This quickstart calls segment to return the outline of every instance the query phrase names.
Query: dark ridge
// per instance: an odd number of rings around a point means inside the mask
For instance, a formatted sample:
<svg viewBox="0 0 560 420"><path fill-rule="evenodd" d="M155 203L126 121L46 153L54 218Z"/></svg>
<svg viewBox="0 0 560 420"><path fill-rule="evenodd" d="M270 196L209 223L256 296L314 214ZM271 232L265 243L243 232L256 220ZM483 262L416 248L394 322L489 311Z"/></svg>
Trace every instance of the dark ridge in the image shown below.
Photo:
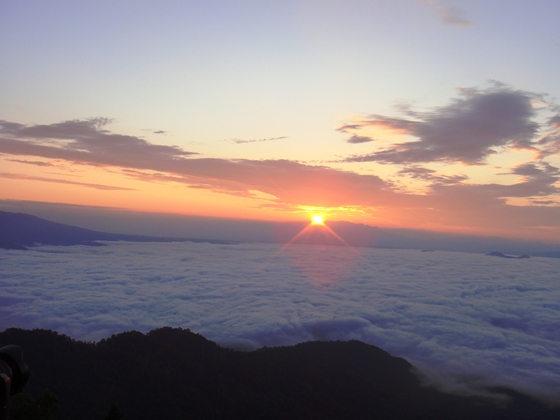
<svg viewBox="0 0 560 420"><path fill-rule="evenodd" d="M20 213L13 213L0 211L0 248L18 250L25 250L29 247L40 245L57 245L68 246L72 245L105 246L100 241L159 242L207 242L221 244L230 244L234 242L197 239L193 239L116 234L94 231L45 220L31 215Z"/></svg>
<svg viewBox="0 0 560 420"><path fill-rule="evenodd" d="M358 341L340 342L309 342L289 347L264 348L251 352L239 352L224 348L188 330L165 327L145 334L135 331L114 335L97 343L77 341L50 330L26 330L10 328L0 334L0 345L17 344L24 348L25 359L31 369L31 377L24 390L37 397L45 388L57 395L60 401L59 419L101 420L114 402L126 419L346 419L422 420L426 419L481 420L530 419L551 420L560 418L560 408L551 408L533 399L510 390L496 389L495 393L507 397L509 404L496 404L495 399L450 395L421 385L412 365L402 358L394 357L381 349Z"/></svg>

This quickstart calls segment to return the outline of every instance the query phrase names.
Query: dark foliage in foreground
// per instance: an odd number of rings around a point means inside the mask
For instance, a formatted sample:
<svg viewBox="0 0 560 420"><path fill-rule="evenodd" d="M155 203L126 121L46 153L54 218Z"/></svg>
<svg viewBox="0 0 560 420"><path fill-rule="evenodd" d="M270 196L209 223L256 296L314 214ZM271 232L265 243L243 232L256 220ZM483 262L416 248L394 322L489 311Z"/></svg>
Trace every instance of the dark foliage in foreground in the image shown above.
<svg viewBox="0 0 560 420"><path fill-rule="evenodd" d="M21 393L15 396L10 413L10 420L55 420L54 414L58 409L58 398L54 394L47 390L46 390L35 399L27 393Z"/></svg>
<svg viewBox="0 0 560 420"><path fill-rule="evenodd" d="M246 353L225 349L188 330L161 328L144 335L138 332L121 333L96 344L77 341L52 331L9 329L0 334L0 345L11 343L22 346L31 371L31 377L25 390L35 396L47 388L59 398L58 419L102 420L113 405L113 416L129 419L429 419L560 419L560 409L547 407L525 396L509 391L509 404L498 405L494 402L480 397L463 397L445 394L433 389L422 387L407 360L393 357L379 348L356 341L342 342L309 342L290 347L265 348Z"/></svg>

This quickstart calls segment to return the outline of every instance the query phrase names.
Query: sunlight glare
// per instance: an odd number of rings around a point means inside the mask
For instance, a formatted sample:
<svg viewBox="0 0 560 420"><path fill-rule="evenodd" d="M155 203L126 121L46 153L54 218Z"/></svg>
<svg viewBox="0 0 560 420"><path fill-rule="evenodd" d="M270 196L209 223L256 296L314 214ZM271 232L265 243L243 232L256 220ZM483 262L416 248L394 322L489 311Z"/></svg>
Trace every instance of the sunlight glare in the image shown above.
<svg viewBox="0 0 560 420"><path fill-rule="evenodd" d="M323 216L321 215L313 215L312 220L312 224L315 225L324 225Z"/></svg>

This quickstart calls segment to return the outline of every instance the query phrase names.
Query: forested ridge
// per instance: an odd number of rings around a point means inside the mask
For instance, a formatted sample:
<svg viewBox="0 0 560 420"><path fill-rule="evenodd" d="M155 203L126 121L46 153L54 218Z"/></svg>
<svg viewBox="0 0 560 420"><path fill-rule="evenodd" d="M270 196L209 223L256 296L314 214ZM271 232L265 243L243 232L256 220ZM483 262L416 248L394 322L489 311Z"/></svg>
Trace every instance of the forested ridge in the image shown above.
<svg viewBox="0 0 560 420"><path fill-rule="evenodd" d="M12 328L0 333L0 345L17 344L24 348L25 358L31 370L31 377L24 390L36 398L47 389L60 399L56 419L103 420L113 403L125 419L400 419L560 419L560 408L551 408L530 398L508 390L493 390L509 396L507 405L480 397L464 397L442 393L432 388L423 387L411 364L376 347L358 341L338 342L309 342L289 347L264 348L251 352L240 352L224 348L188 330L165 327L143 334L135 331L118 334L96 343L78 341L49 330L25 330Z"/></svg>

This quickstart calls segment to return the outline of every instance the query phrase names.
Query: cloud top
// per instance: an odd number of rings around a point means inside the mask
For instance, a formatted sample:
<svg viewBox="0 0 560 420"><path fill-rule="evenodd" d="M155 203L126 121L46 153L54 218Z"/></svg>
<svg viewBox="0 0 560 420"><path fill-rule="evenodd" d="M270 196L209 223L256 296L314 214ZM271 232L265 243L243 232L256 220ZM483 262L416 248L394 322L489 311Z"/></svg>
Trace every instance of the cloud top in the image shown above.
<svg viewBox="0 0 560 420"><path fill-rule="evenodd" d="M2 270L0 277L0 327L50 328L80 339L95 340L126 330L146 331L165 325L190 328L223 345L246 349L267 346L287 345L309 340L358 339L381 347L393 354L407 358L441 386L465 392L481 392L485 386L505 386L552 401L560 400L560 310L557 303L560 298L558 278L560 259L534 258L523 260L493 258L478 254L373 249L296 245L283 249L270 245L218 245L185 243L151 244L113 243L106 247L40 247L24 253L12 251L0 251Z"/></svg>

